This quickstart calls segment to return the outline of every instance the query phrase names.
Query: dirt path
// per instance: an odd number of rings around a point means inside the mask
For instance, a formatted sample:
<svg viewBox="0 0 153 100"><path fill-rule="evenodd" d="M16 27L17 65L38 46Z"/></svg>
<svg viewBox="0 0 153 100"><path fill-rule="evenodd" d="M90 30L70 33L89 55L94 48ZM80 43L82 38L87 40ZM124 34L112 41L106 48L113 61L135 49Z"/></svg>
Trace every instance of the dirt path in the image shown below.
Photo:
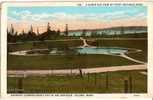
<svg viewBox="0 0 153 100"><path fill-rule="evenodd" d="M146 63L132 58L128 56L123 53L122 53L118 56L120 56L127 59L137 63L144 64Z"/></svg>
<svg viewBox="0 0 153 100"><path fill-rule="evenodd" d="M59 75L74 74L79 74L80 72L80 70L78 69L64 69L62 70L9 70L7 71L8 77L14 77L25 76L36 75L40 76L38 75ZM142 64L140 65L136 65L120 66L106 67L90 68L85 68L81 69L83 74L90 73L96 73L107 72L122 71L137 70L143 70L147 69L147 65L146 64Z"/></svg>
<svg viewBox="0 0 153 100"><path fill-rule="evenodd" d="M80 40L84 41L83 42L83 46L81 47L88 47L91 46L87 44L86 39L85 39L81 37L80 36Z"/></svg>

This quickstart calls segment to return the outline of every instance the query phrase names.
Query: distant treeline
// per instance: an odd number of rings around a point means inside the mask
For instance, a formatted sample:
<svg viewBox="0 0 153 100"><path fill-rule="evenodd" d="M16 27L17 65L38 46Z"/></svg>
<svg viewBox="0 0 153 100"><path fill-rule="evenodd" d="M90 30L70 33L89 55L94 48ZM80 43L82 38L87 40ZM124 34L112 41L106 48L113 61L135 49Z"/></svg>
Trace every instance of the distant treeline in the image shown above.
<svg viewBox="0 0 153 100"><path fill-rule="evenodd" d="M51 30L50 25L48 22L47 26L46 31L42 33L40 33L38 28L37 27L37 32L35 32L33 31L33 27L31 24L30 30L27 32L24 31L24 30L20 33L19 33L16 31L15 30L12 24L11 23L11 27L9 31L7 28L7 38L8 42L12 42L23 41L42 41L51 39L55 39L57 37L62 36L59 34L61 34L60 30L54 31L56 30ZM68 26L66 23L66 28L64 33L66 33L62 35L64 36L67 36L68 34Z"/></svg>
<svg viewBox="0 0 153 100"><path fill-rule="evenodd" d="M69 32L71 32L71 30L68 30L68 24L66 24L64 32L62 32L59 30L56 31L51 29L49 22L47 25L46 31L42 33L40 33L38 28L37 27L37 32L35 32L33 31L33 27L31 24L30 30L27 32L24 31L24 30L20 33L16 32L12 24L11 23L11 27L9 31L7 28L7 38L8 42L16 42L23 41L21 42L28 41L39 41L50 40L60 38L72 38L77 37L79 36L69 36ZM120 29L120 33L122 34L115 34L109 35L111 34L107 34L101 33L103 34L97 34L99 33L95 30L91 31L91 35L89 36L86 35L88 31L89 30L85 30L85 29L81 31L81 35L79 37L81 36L82 37L96 37L111 38L122 37L129 38L127 37L138 38L145 38L147 37L147 33L142 33L136 34L138 33L129 34L125 34L124 29L124 27L121 27Z"/></svg>

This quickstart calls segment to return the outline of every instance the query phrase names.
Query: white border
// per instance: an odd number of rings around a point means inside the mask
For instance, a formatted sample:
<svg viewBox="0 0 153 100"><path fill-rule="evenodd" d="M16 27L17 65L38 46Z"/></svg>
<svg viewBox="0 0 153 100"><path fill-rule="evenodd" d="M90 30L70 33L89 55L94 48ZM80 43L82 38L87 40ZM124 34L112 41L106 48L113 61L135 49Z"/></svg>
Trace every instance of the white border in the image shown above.
<svg viewBox="0 0 153 100"><path fill-rule="evenodd" d="M6 95L6 88L7 90L6 84L7 86L6 81L7 67L6 68L7 58L7 52L6 49L7 51L6 45L7 47L7 37L6 39L7 35L5 29L7 26L7 15L6 17L7 13L6 15L7 12L6 7L2 7L5 5L2 5L1 8L1 15L2 13L1 18L1 96L3 96L3 94ZM3 33L5 34L2 34Z"/></svg>
<svg viewBox="0 0 153 100"><path fill-rule="evenodd" d="M11 95L8 95L6 90L7 88L7 76L6 78L7 72L7 66L6 68L7 60L7 41L6 37L7 37L6 31L7 27L7 7L10 6L28 6L26 7L35 6L61 6L65 5L70 6L76 6L77 4L78 3L87 3L85 2L52 2L35 2L27 3L15 2L9 3L3 3L2 5L1 14L2 12L1 21L1 40L1 78L1 91L2 97L7 97ZM153 9L152 2L103 2L104 3L141 3L147 6L148 8L148 19L147 17L148 23L148 67L148 93L146 94L135 93L131 94L115 93L116 94L94 94L95 97L100 99L101 97L106 98L118 97L123 98L127 98L136 97L134 98L143 97L149 97L153 96L153 84L152 86L153 80L152 75L153 69L151 65L153 65L153 61L150 59L153 59L153 53L150 51L153 50L153 31ZM15 95L14 97L10 97L12 98L16 97ZM97 2L97 3L101 3L101 2ZM32 96L35 97L37 96ZM85 98L87 97L82 97ZM54 95L53 97L55 97ZM92 98L91 96L90 98Z"/></svg>
<svg viewBox="0 0 153 100"><path fill-rule="evenodd" d="M153 97L153 2L151 2L149 6L148 13L148 92L149 96Z"/></svg>

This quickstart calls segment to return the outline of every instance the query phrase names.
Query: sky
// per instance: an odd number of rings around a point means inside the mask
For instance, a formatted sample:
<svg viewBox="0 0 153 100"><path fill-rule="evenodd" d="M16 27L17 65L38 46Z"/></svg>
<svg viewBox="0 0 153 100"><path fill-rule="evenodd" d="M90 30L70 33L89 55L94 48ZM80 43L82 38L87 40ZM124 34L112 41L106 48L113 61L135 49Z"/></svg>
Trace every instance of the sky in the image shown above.
<svg viewBox="0 0 153 100"><path fill-rule="evenodd" d="M86 7L62 6L44 7L40 6L42 7L10 7L9 6L7 15L8 21L8 27L10 30L10 25L13 24L13 26L18 32L22 32L23 29L25 32L29 30L31 25L33 26L35 32L36 31L38 27L40 33L46 31L46 27L48 22L49 22L52 30L58 30L64 31L65 29L65 25L68 24L69 30L86 29L92 29L103 28L121 26L146 26L147 24L147 8L144 6L108 6L90 7Z"/></svg>

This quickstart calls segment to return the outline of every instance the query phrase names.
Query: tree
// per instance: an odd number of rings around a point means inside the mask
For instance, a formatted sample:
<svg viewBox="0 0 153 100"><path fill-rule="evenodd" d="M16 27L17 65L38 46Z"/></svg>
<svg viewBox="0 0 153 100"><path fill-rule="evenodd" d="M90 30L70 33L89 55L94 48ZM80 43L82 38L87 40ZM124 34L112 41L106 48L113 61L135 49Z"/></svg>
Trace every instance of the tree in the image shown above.
<svg viewBox="0 0 153 100"><path fill-rule="evenodd" d="M24 41L27 39L27 35L24 30L24 28L21 33L22 34L19 34L18 38L19 36L19 40Z"/></svg>
<svg viewBox="0 0 153 100"><path fill-rule="evenodd" d="M68 36L68 24L66 24L65 29L65 36Z"/></svg>
<svg viewBox="0 0 153 100"><path fill-rule="evenodd" d="M33 27L32 24L28 33L28 37L27 35L28 40L34 40L36 36L35 32L33 32Z"/></svg>
<svg viewBox="0 0 153 100"><path fill-rule="evenodd" d="M25 33L23 28L22 33L23 36Z"/></svg>
<svg viewBox="0 0 153 100"><path fill-rule="evenodd" d="M84 29L82 32L82 37L85 37L87 32L88 31Z"/></svg>
<svg viewBox="0 0 153 100"><path fill-rule="evenodd" d="M121 34L124 34L124 27L121 27Z"/></svg>
<svg viewBox="0 0 153 100"><path fill-rule="evenodd" d="M7 27L7 38L9 42L16 42L16 40L19 41L26 41L24 40L28 41L32 41L39 40L43 41L45 40L54 39L58 37L59 35L60 37L60 29L56 30L58 31L52 30L51 29L49 21L47 24L47 28L46 32L44 32L40 34L38 26L36 32L34 32L34 29L32 25L30 25L28 32L26 32L23 30L19 33L21 34L16 33L18 32L14 30L13 24L11 24L10 29L10 31ZM68 26L66 23L66 35L68 35Z"/></svg>
<svg viewBox="0 0 153 100"><path fill-rule="evenodd" d="M13 35L14 33L14 29L13 24L11 24L10 33L11 34Z"/></svg>
<svg viewBox="0 0 153 100"><path fill-rule="evenodd" d="M115 30L114 35L114 37L117 37L117 32Z"/></svg>
<svg viewBox="0 0 153 100"><path fill-rule="evenodd" d="M33 32L33 28L31 24L30 30L31 34Z"/></svg>
<svg viewBox="0 0 153 100"><path fill-rule="evenodd" d="M50 23L48 21L47 28L47 32L51 31Z"/></svg>
<svg viewBox="0 0 153 100"><path fill-rule="evenodd" d="M37 35L39 35L39 28L37 26Z"/></svg>
<svg viewBox="0 0 153 100"><path fill-rule="evenodd" d="M15 36L19 35L18 34L17 30L15 33Z"/></svg>
<svg viewBox="0 0 153 100"><path fill-rule="evenodd" d="M8 42L12 42L12 38L13 36L8 29L7 27L7 38Z"/></svg>
<svg viewBox="0 0 153 100"><path fill-rule="evenodd" d="M98 35L97 31L92 31L91 33L91 37L97 37Z"/></svg>
<svg viewBox="0 0 153 100"><path fill-rule="evenodd" d="M60 36L60 32L61 33L59 28L57 31L57 35Z"/></svg>

